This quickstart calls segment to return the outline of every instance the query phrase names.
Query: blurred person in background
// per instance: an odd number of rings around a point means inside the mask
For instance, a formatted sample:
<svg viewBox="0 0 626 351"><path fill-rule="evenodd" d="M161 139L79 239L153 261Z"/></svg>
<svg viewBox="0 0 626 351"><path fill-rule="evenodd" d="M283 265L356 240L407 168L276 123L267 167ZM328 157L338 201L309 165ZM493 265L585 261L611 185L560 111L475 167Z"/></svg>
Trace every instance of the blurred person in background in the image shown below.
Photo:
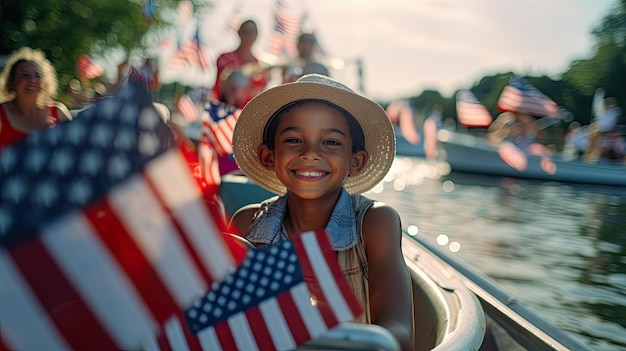
<svg viewBox="0 0 626 351"><path fill-rule="evenodd" d="M228 70L240 69L243 74L249 77L250 82L244 100L243 105L259 93L265 89L270 79L269 70L261 67L257 58L252 52L252 48L257 39L258 33L258 27L254 20L248 19L241 24L237 32L240 40L239 46L233 51L220 54L216 60L217 72L216 79L213 88L213 93L214 97L221 101L225 100L222 84L227 79L229 74Z"/></svg>
<svg viewBox="0 0 626 351"><path fill-rule="evenodd" d="M302 76L308 74L319 74L327 76L330 76L330 71L324 64L316 60L316 55L319 51L318 41L314 34L310 33L302 33L299 37L297 43L298 57L283 70L283 83L287 83L294 82Z"/></svg>
<svg viewBox="0 0 626 351"><path fill-rule="evenodd" d="M599 157L609 159L619 159L623 158L624 152L624 142L623 137L620 132L618 123L621 119L623 112L621 108L617 105L617 100L613 97L606 97L604 100L604 110L590 126L592 132L590 136L589 145L584 157L586 161L593 162L597 161Z"/></svg>
<svg viewBox="0 0 626 351"><path fill-rule="evenodd" d="M26 47L22 47L10 55L0 76L0 148L14 143L26 138L31 133L39 129L50 127L62 122L69 121L72 117L68 109L63 103L52 100L56 97L58 84L55 70L42 51Z"/></svg>

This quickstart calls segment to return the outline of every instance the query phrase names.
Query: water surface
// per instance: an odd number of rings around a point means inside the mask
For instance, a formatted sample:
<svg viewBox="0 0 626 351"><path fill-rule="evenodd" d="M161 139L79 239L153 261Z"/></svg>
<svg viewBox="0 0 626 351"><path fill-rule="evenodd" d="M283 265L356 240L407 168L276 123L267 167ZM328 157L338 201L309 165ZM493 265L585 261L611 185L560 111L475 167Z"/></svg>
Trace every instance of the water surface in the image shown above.
<svg viewBox="0 0 626 351"><path fill-rule="evenodd" d="M384 201L394 206L401 215L404 229L418 230L419 235L434 244L438 243L450 254L490 277L513 297L556 326L576 337L595 350L626 350L626 188L591 186L550 182L539 182L453 173L448 175L446 165L412 158L398 157L387 179L366 196Z"/></svg>

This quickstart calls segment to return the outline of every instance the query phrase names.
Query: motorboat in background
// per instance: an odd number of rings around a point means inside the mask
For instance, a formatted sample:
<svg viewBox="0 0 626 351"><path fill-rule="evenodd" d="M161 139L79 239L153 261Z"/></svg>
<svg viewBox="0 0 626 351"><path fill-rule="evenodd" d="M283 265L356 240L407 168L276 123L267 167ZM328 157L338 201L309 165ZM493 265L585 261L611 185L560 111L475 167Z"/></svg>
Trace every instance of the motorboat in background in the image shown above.
<svg viewBox="0 0 626 351"><path fill-rule="evenodd" d="M549 173L541 167L541 157L533 155L527 155L527 167L523 170L519 170L506 163L499 154L497 149L484 138L465 133L461 133L448 130L442 130L437 133L441 149L441 159L449 163L451 171L517 178L587 184L592 184L616 186L626 186L626 166L621 162L606 160L600 160L594 163L586 162L580 158L570 159L565 158L560 154L553 155L551 159L556 167L554 173Z"/></svg>

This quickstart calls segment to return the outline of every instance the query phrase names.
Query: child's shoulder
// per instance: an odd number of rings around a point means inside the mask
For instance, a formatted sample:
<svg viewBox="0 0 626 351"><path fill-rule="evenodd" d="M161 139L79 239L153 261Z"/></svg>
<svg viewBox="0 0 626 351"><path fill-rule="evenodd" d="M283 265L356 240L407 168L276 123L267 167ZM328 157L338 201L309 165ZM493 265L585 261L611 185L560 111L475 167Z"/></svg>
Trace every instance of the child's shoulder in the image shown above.
<svg viewBox="0 0 626 351"><path fill-rule="evenodd" d="M256 214L261 207L262 203L254 203L242 207L235 212L232 216L229 227L231 228L235 226L242 235L246 230L253 222Z"/></svg>
<svg viewBox="0 0 626 351"><path fill-rule="evenodd" d="M394 221L397 219L399 220L399 214L395 208L384 202L374 200L372 205L366 214L366 218L369 214L369 216L379 220L387 221L391 220Z"/></svg>
<svg viewBox="0 0 626 351"><path fill-rule="evenodd" d="M362 229L364 237L366 241L372 241L372 239L376 237L375 241L382 240L387 240L392 237L400 237L402 232L401 221L398 211L393 207L383 202L378 201L374 201L371 207L368 209L363 218L363 224Z"/></svg>

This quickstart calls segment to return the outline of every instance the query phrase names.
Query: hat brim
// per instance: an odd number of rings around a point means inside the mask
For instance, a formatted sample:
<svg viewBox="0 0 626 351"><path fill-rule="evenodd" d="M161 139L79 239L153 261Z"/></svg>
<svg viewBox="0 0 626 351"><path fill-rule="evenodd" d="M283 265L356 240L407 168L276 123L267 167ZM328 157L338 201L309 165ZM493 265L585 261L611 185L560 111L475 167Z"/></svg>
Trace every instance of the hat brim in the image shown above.
<svg viewBox="0 0 626 351"><path fill-rule="evenodd" d="M344 109L352 115L360 125L363 131L365 140L365 148L368 155L368 160L364 169L356 175L349 177L343 185L347 192L352 194L366 192L383 180L392 164L395 154L395 135L390 120L380 105L373 101L350 90L336 81L326 77L315 75L319 81L305 81L306 79L273 87L259 94L249 102L241 112L234 129L233 138L233 151L235 160L242 172L259 185L268 190L277 194L286 194L286 188L278 179L273 171L262 166L257 155L258 147L262 144L265 127L271 117L284 106L296 101L303 100L317 99L327 101Z"/></svg>

